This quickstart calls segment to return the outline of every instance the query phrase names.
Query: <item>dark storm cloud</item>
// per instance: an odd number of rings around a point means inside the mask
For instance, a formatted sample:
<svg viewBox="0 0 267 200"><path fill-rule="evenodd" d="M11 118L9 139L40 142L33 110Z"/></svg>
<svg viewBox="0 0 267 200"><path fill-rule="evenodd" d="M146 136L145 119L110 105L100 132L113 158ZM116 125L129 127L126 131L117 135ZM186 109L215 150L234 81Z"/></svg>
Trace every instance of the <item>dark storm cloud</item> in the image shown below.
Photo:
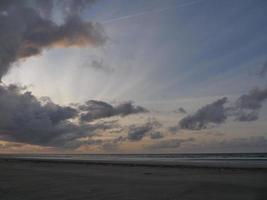
<svg viewBox="0 0 267 200"><path fill-rule="evenodd" d="M188 142L191 142L195 140L192 138L188 138L190 139L173 139L163 140L153 144L146 146L148 148L152 149L156 149L173 148L177 148L181 146L181 144Z"/></svg>
<svg viewBox="0 0 267 200"><path fill-rule="evenodd" d="M0 124L1 136L8 140L12 141L23 142L33 144L48 144L51 142L51 138L54 138L60 135L59 129L63 129L70 126L67 123L63 125L62 123L67 119L74 117L76 114L75 110L69 107L62 107L52 103L41 105L41 102L39 101L29 92L22 93L19 87L12 85L8 86L0 86ZM60 128L59 128L59 124L61 124Z"/></svg>
<svg viewBox="0 0 267 200"><path fill-rule="evenodd" d="M147 112L148 111L144 108L140 106L136 106L131 103L133 102L130 102L122 103L116 106L112 106L112 105L102 101L88 100L85 104L80 106L79 109L85 113L81 114L80 120L82 121L86 121L88 122L97 119L115 116L124 116L132 114L141 113Z"/></svg>
<svg viewBox="0 0 267 200"><path fill-rule="evenodd" d="M77 46L81 47L90 45L95 46L103 45L106 40L106 37L102 28L99 24L89 22L85 22L80 18L78 14L70 14L66 16L64 22L61 24L56 24L51 18L47 18L46 15L42 16L36 7L32 6L26 1L1 1L0 6L0 25L1 29L0 34L0 80L8 71L11 64L21 59L40 54L45 49L58 47L65 48L73 46ZM79 10L77 4L84 2L82 1L62 1L64 2L68 2ZM43 5L38 1L42 9L47 10L51 6L50 1ZM73 11L77 9L69 9Z"/></svg>
<svg viewBox="0 0 267 200"><path fill-rule="evenodd" d="M194 115L190 115L182 119L179 123L179 124L182 129L199 130L207 128L207 126L211 123L215 124L219 124L224 123L227 117L225 107L224 109L224 105L227 101L227 99L228 98L224 97L218 100L199 109Z"/></svg>
<svg viewBox="0 0 267 200"><path fill-rule="evenodd" d="M47 113L50 118L52 123L55 124L60 123L58 122L62 121L73 118L78 115L78 111L75 109L71 107L63 107L56 104L55 104L50 100L51 101L47 102L46 103L43 107L47 112Z"/></svg>
<svg viewBox="0 0 267 200"><path fill-rule="evenodd" d="M109 128L114 128L113 124L106 123L88 124L74 124L68 120L77 117L78 111L71 107L58 105L47 99L45 101L41 101L34 96L29 92L25 92L17 86L13 85L6 86L0 85L0 136L1 140L24 143L37 145L57 147L68 147L75 148L82 144L78 139L84 136L90 137L96 134L98 130L105 130Z"/></svg>

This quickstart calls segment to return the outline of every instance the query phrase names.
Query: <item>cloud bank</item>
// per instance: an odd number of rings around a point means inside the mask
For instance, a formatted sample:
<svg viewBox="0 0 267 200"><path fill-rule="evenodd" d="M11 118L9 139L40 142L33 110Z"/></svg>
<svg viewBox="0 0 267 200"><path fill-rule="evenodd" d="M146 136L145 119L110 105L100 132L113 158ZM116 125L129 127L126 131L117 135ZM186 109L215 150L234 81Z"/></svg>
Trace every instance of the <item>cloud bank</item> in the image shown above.
<svg viewBox="0 0 267 200"><path fill-rule="evenodd" d="M150 125L150 124L146 124L142 126L137 126L133 125L129 127L127 138L130 141L139 141L143 139L149 132L153 130L153 126Z"/></svg>
<svg viewBox="0 0 267 200"><path fill-rule="evenodd" d="M84 104L78 107L83 112L81 115L80 120L83 121L89 122L97 119L115 116L124 116L132 114L148 112L147 111L144 107L139 106L135 106L132 102L128 102L122 103L116 106L112 106L111 104L101 101L92 100L88 101Z"/></svg>
<svg viewBox="0 0 267 200"><path fill-rule="evenodd" d="M102 122L101 121L93 124L89 124L78 120L81 115L80 110L69 106L61 106L54 103L47 97L39 99L34 96L30 92L24 91L25 88L18 87L17 85L7 85L9 86L0 85L0 140L23 143L35 145L66 148L76 148L88 142L84 141L81 141L80 138L85 137L91 137L96 135L98 131L104 131L116 127L116 121L110 123ZM97 119L108 117L105 115L98 115ZM136 112L125 112L126 114L131 114ZM103 105L109 105L108 103L102 102ZM90 112L89 107L86 112ZM96 112L92 109L92 113Z"/></svg>
<svg viewBox="0 0 267 200"><path fill-rule="evenodd" d="M194 115L190 115L182 119L179 123L180 127L183 129L198 130L205 129L209 123L219 124L225 122L225 121L227 117L225 112L224 105L227 101L227 97L224 97L220 99L199 109Z"/></svg>
<svg viewBox="0 0 267 200"><path fill-rule="evenodd" d="M75 139L85 127L79 127L74 124L67 121L67 120L76 116L78 111L70 107L63 107L50 102L43 104L29 92L22 92L21 89L14 85L9 85L8 87L0 86L0 138L3 140L26 143L30 144L54 146L61 146L66 139Z"/></svg>
<svg viewBox="0 0 267 200"><path fill-rule="evenodd" d="M188 116L179 121L179 127L183 129L196 130L206 129L209 125L214 124L221 124L225 122L228 117L234 117L234 120L242 122L253 121L258 119L259 112L262 107L262 104L266 101L267 97L267 88L263 89L255 88L248 93L240 96L233 105L226 106L227 99L228 98L224 97L220 99L199 109L195 114Z"/></svg>
<svg viewBox="0 0 267 200"><path fill-rule="evenodd" d="M258 119L258 115L263 103L264 103L267 98L267 88L262 90L255 88L248 93L250 94L247 94L240 96L236 102L234 107L232 108L234 117L235 116L236 121L253 121Z"/></svg>

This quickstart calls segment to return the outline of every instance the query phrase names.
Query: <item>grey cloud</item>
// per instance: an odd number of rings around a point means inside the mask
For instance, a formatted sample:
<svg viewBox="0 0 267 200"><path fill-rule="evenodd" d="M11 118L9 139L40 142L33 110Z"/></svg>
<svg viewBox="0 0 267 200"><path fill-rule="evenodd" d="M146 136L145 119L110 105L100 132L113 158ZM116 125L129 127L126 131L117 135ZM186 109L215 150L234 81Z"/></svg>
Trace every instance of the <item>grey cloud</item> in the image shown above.
<svg viewBox="0 0 267 200"><path fill-rule="evenodd" d="M267 75L267 60L263 65L259 73L259 76L264 77Z"/></svg>
<svg viewBox="0 0 267 200"><path fill-rule="evenodd" d="M137 142L137 141L141 141L144 137L148 136L152 139L160 139L164 137L160 132L153 130L162 126L158 121L154 119L150 119L148 122L142 125L132 125L128 127L121 127L120 132L126 131L129 133L125 136L122 136L116 137L112 139L107 140L102 143L101 147L106 150L113 150L117 149L118 145L126 141ZM115 127L118 128L118 127L119 126Z"/></svg>
<svg viewBox="0 0 267 200"><path fill-rule="evenodd" d="M148 132L152 130L152 128L153 127L149 126L143 125L145 126L138 126L140 127L135 126L131 126L129 129L127 139L131 141L139 141L143 139L143 138Z"/></svg>
<svg viewBox="0 0 267 200"><path fill-rule="evenodd" d="M108 140L103 143L101 147L106 150L113 150L117 149L118 145L123 142L127 140L127 138L122 136L120 136L113 139L109 140Z"/></svg>
<svg viewBox="0 0 267 200"><path fill-rule="evenodd" d="M152 127L154 129L162 127L162 125L157 119L153 117L154 118L149 118L145 125L148 126Z"/></svg>
<svg viewBox="0 0 267 200"><path fill-rule="evenodd" d="M177 113L186 114L187 113L185 109L181 107L179 108L173 112Z"/></svg>
<svg viewBox="0 0 267 200"><path fill-rule="evenodd" d="M65 114L61 121L59 114L57 109L57 108L47 111L45 107L41 105L39 101L29 92L21 93L19 87L13 85L6 87L1 86L0 89L0 123L1 137L10 141L24 142L34 144L45 144L50 142L50 138L48 135L51 134L51 135L55 133L54 137L57 137L55 130L58 128L58 124L66 119ZM54 121L49 117L57 114ZM45 131L47 130L47 135L46 135ZM63 106L61 110L64 110ZM50 131L54 133L50 133Z"/></svg>
<svg viewBox="0 0 267 200"><path fill-rule="evenodd" d="M62 121L73 118L78 115L78 111L75 109L71 107L64 107L54 104L51 100L50 102L45 104L43 107L47 112L47 113L50 118L52 123L55 124L60 123L58 122Z"/></svg>
<svg viewBox="0 0 267 200"><path fill-rule="evenodd" d="M256 111L249 112L241 111L238 113L235 114L237 115L235 119L236 119L236 121L244 122L249 121L254 121L258 119L258 112Z"/></svg>
<svg viewBox="0 0 267 200"><path fill-rule="evenodd" d="M88 100L85 104L80 106L79 108L85 113L81 114L80 120L89 122L94 120L97 119L115 116L120 115L120 116L124 116L132 114L141 113L147 112L148 111L144 108L140 106L136 106L134 105L130 102L122 103L116 106L112 106L112 105L102 101Z"/></svg>
<svg viewBox="0 0 267 200"><path fill-rule="evenodd" d="M110 74L111 73L112 73L114 69L113 69L109 67L104 64L103 60L92 60L91 63L87 64L86 65L86 66L98 71L102 71Z"/></svg>
<svg viewBox="0 0 267 200"><path fill-rule="evenodd" d="M240 96L233 105L229 106L224 106L228 98L225 97L203 107L198 110L194 115L190 115L182 119L179 123L179 127L183 129L196 130L206 129L210 123L216 124L220 124L225 122L228 117L233 117L237 121L243 122L250 121L254 121L258 119L259 112L262 107L262 104L266 101L267 97L267 88L261 90L256 88L249 92L249 94L245 94ZM175 127L171 127L170 132L174 131Z"/></svg>
<svg viewBox="0 0 267 200"><path fill-rule="evenodd" d="M110 73L114 72L114 69L105 64L103 60L100 60L92 58L89 58L84 61L86 62L83 62L81 66L85 68L90 68L96 71L99 71L104 72L108 74L112 74Z"/></svg>
<svg viewBox="0 0 267 200"><path fill-rule="evenodd" d="M54 4L55 1L53 0L36 0L35 2L36 10L39 12L42 17L46 18L50 18L52 15Z"/></svg>
<svg viewBox="0 0 267 200"><path fill-rule="evenodd" d="M0 8L16 7L21 6L27 6L33 8L40 13L42 17L51 17L52 14L54 10L61 15L62 15L66 17L68 16L79 15L85 10L91 7L96 0L26 0L22 1L12 0L2 0L0 4Z"/></svg>
<svg viewBox="0 0 267 200"><path fill-rule="evenodd" d="M82 114L80 118L81 121L91 121L93 120L112 116L114 111L112 110L114 109L113 106L105 102L100 101L90 100L91 101L87 101L84 105L79 106L80 110L87 112L83 114Z"/></svg>
<svg viewBox="0 0 267 200"><path fill-rule="evenodd" d="M74 124L68 120L77 117L78 113L74 108L67 106L62 106L55 104L50 100L42 102L29 92L23 92L18 86L12 85L6 86L0 85L0 136L1 140L24 143L37 145L57 147L68 147L75 148L81 144L77 139L86 136L88 137L96 135L98 130L105 130L109 128L114 128L114 124L110 123L84 124Z"/></svg>
<svg viewBox="0 0 267 200"><path fill-rule="evenodd" d="M100 24L89 22L85 22L77 15L68 15L63 23L59 25L49 18L41 16L34 6L28 6L27 1L12 1L5 3L8 1L1 1L0 8L0 25L1 29L0 36L0 80L8 71L11 65L18 60L39 54L45 49L58 47L59 48L65 48L73 46L77 46L81 47L90 45L95 46L99 46L104 44L107 38ZM69 1L73 3L77 1Z"/></svg>
<svg viewBox="0 0 267 200"><path fill-rule="evenodd" d="M101 128L101 130L110 130L109 132L113 131L117 131L122 128L121 127L118 123L117 124L118 120L114 120L108 121L101 120L96 123L93 124L96 126L102 127Z"/></svg>
<svg viewBox="0 0 267 200"><path fill-rule="evenodd" d="M0 139L6 141L45 146L65 148L76 148L82 145L91 145L96 144L101 145L105 142L91 140L81 140L79 138L96 136L107 130L124 130L117 122L117 120L107 121L100 120L95 123L88 124L78 120L80 117L80 112L85 110L92 113L99 118L113 116L109 114L109 108L112 112L117 114L116 108L104 102L92 101L94 106L82 106L78 109L70 106L61 106L54 103L47 97L45 97L38 99L25 89L16 85L0 85ZM130 131L128 137L119 137L107 142L115 145L128 139L132 141L142 138L142 131L146 132L153 129L155 127L159 127L161 123L154 121L150 121L141 127L132 126L126 130ZM119 109L118 113L130 114L128 111L124 113L124 109ZM101 112L97 113L100 107Z"/></svg>
<svg viewBox="0 0 267 200"><path fill-rule="evenodd" d="M92 62L92 67L98 69L102 69L103 67L103 61L101 60L102 61L94 60Z"/></svg>
<svg viewBox="0 0 267 200"><path fill-rule="evenodd" d="M118 148L118 145L127 140L127 138L123 136L120 136L113 139L109 140L108 140L103 143L102 148L108 150L114 150Z"/></svg>
<svg viewBox="0 0 267 200"><path fill-rule="evenodd" d="M152 120L140 126L133 125L128 128L128 132L127 139L130 141L139 141L143 139L144 137L148 135L148 136L153 137L152 135L154 135L154 137L156 137L162 136L157 133L154 132L154 129L159 128L161 125L158 121L154 120ZM156 138L152 138L154 139Z"/></svg>
<svg viewBox="0 0 267 200"><path fill-rule="evenodd" d="M251 90L249 94L242 95L237 101L236 103L236 107L240 109L247 109L256 110L261 108L262 107L262 103L267 99L267 88L262 90L256 88L252 90Z"/></svg>
<svg viewBox="0 0 267 200"><path fill-rule="evenodd" d="M77 15L81 13L81 12L93 4L96 0L65 0L63 1L58 1L59 6L62 6L63 8L63 14L67 15L65 16L73 15ZM43 0L38 0L41 1Z"/></svg>
<svg viewBox="0 0 267 200"><path fill-rule="evenodd" d="M26 2L28 1L31 7L35 8L38 12L39 11L42 17L51 17L51 16L53 12L53 8L54 8L62 15L66 17L69 16L75 16L80 15L82 11L89 8L95 1L96 0L25 0ZM18 0L17 2L13 1L17 4Z"/></svg>
<svg viewBox="0 0 267 200"><path fill-rule="evenodd" d="M156 131L158 132L154 132L150 133L150 138L153 139L160 139L164 137L164 135L160 132Z"/></svg>
<svg viewBox="0 0 267 200"><path fill-rule="evenodd" d="M120 143L126 141L126 138L122 136L120 136L112 140L113 143Z"/></svg>
<svg viewBox="0 0 267 200"><path fill-rule="evenodd" d="M17 5L18 6L23 4L23 2L22 1L12 0L1 0L0 5L0 10L4 10L13 6L13 5Z"/></svg>
<svg viewBox="0 0 267 200"><path fill-rule="evenodd" d="M115 112L117 115L121 115L123 116L131 114L142 113L148 112L145 108L141 106L136 106L132 104L134 103L130 102L125 102L120 104L115 107Z"/></svg>
<svg viewBox="0 0 267 200"><path fill-rule="evenodd" d="M179 148L183 143L195 141L194 140L193 138L188 138L190 139L169 139L160 141L151 145L145 146L148 148L152 149L156 149L173 148Z"/></svg>
<svg viewBox="0 0 267 200"><path fill-rule="evenodd" d="M182 129L199 130L207 128L207 126L211 123L215 124L219 124L224 123L227 117L226 111L224 107L224 105L227 101L227 97L224 97L218 100L199 109L194 115L190 115L182 119L179 123L179 124Z"/></svg>
<svg viewBox="0 0 267 200"><path fill-rule="evenodd" d="M70 148L74 149L79 147L83 145L99 145L103 143L103 140L99 139L96 140L92 139L87 139L94 136L98 136L99 135L99 131L104 131L108 129L113 129L116 125L111 123L107 123L87 124L76 124L70 123L71 126L66 130L63 130L63 134L58 140L54 140L54 142L55 146L59 147ZM85 140L79 140L84 137L88 138Z"/></svg>
<svg viewBox="0 0 267 200"><path fill-rule="evenodd" d="M258 119L258 115L263 103L267 98L267 88L262 90L256 88L252 90L251 90L249 94L247 94L240 96L233 107L229 109L230 111L230 115L235 116L235 119L238 121L254 121Z"/></svg>

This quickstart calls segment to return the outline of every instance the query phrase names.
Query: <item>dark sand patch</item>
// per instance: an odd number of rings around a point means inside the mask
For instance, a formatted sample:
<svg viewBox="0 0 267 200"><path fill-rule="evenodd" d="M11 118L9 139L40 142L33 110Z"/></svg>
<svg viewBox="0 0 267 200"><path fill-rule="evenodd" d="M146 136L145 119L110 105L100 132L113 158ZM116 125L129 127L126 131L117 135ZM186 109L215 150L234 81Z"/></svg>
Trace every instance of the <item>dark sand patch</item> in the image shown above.
<svg viewBox="0 0 267 200"><path fill-rule="evenodd" d="M105 199L112 200L204 200L267 200L267 170L250 170L226 169L222 170L218 168L211 169L197 168L171 168L135 166L136 167L124 166L82 164L38 162L8 161L0 160L0 200L67 200L101 200Z"/></svg>

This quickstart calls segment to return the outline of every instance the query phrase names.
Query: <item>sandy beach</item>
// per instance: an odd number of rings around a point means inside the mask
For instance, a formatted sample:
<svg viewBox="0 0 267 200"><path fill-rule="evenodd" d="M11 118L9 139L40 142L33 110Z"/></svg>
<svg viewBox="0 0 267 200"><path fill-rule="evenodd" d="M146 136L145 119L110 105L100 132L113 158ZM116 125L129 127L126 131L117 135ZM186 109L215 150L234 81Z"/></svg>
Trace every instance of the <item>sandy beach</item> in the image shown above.
<svg viewBox="0 0 267 200"><path fill-rule="evenodd" d="M0 159L0 200L43 200L47 199L52 200L56 199L65 200L98 200L102 199L117 200L195 200L207 200L211 199L222 200L267 200L267 169L232 169L210 168L202 168L194 167L190 168L178 167L157 167L126 165L121 165L86 164L58 162L40 162L36 160L33 161L13 160Z"/></svg>

